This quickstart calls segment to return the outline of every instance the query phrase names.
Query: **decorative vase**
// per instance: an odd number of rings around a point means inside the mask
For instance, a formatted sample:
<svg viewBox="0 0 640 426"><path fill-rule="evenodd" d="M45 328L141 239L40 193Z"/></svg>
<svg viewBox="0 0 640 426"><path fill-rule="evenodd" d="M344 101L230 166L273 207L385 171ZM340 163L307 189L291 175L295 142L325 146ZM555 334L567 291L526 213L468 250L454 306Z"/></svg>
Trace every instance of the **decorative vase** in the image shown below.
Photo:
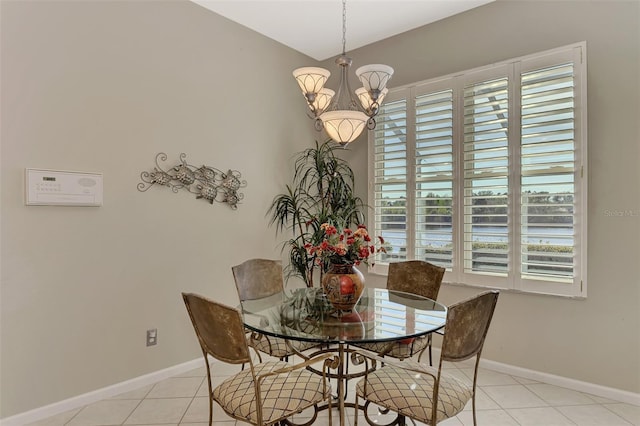
<svg viewBox="0 0 640 426"><path fill-rule="evenodd" d="M364 287L364 275L352 264L331 264L328 270L324 275L322 279L322 286L327 298L335 308L341 311L351 311L361 297Z"/></svg>

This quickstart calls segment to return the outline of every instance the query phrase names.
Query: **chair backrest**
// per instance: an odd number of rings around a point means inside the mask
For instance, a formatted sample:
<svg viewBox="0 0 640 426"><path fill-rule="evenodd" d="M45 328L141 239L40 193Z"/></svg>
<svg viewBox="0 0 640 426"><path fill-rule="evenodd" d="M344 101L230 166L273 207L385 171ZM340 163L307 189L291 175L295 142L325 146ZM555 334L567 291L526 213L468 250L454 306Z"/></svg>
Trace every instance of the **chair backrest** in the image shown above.
<svg viewBox="0 0 640 426"><path fill-rule="evenodd" d="M241 364L250 362L250 355L245 336L245 332L240 312L236 309L192 293L181 293L202 349L204 353L208 354L221 361L234 364Z"/></svg>
<svg viewBox="0 0 640 426"><path fill-rule="evenodd" d="M462 361L480 353L484 343L499 295L499 291L487 291L467 300L456 303L448 308L445 330L442 346L441 359L448 361Z"/></svg>
<svg viewBox="0 0 640 426"><path fill-rule="evenodd" d="M394 262L389 264L387 280L387 288L391 290L402 291L409 293L417 294L436 301L445 271L445 268L420 260L412 260L414 261Z"/></svg>
<svg viewBox="0 0 640 426"><path fill-rule="evenodd" d="M240 301L250 300L262 298L281 292L284 288L282 261L278 260L256 259L250 259L239 265L233 266L232 270Z"/></svg>

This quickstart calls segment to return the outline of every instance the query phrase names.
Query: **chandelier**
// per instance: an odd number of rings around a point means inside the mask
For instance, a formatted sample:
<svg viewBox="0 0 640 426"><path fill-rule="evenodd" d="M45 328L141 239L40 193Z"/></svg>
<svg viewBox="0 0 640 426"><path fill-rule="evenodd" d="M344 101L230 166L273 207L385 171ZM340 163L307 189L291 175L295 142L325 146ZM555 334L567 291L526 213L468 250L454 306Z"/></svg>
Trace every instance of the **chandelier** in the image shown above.
<svg viewBox="0 0 640 426"><path fill-rule="evenodd" d="M331 73L325 69L317 67L304 67L293 70L293 75L300 87L310 109L309 116L315 120L314 124L317 131L325 130L331 139L343 146L356 139L366 127L370 130L374 129L376 125L375 118L387 92L386 85L394 71L390 66L379 64L366 65L358 68L355 73L364 86L354 91L359 103L354 99L348 80L348 70L352 63L352 59L346 56L346 0L343 0L342 33L342 53L335 61L340 69L340 83L336 92L324 86Z"/></svg>

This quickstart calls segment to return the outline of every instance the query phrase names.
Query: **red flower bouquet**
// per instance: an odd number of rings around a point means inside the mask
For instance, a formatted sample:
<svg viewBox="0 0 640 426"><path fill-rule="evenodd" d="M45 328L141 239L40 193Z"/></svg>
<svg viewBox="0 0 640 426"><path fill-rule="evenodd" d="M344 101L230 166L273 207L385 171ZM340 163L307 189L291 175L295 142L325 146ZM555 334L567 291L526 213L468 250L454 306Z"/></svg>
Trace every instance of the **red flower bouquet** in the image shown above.
<svg viewBox="0 0 640 426"><path fill-rule="evenodd" d="M323 237L321 243L317 245L306 244L305 248L310 255L315 255L316 263L325 265L332 264L349 264L358 265L362 263L368 264L369 257L378 252L385 252L383 245L385 240L381 237L377 237L380 246L376 248L376 244L369 235L366 226L362 225L358 225L356 230L345 228L340 231L334 226L324 222L320 227Z"/></svg>

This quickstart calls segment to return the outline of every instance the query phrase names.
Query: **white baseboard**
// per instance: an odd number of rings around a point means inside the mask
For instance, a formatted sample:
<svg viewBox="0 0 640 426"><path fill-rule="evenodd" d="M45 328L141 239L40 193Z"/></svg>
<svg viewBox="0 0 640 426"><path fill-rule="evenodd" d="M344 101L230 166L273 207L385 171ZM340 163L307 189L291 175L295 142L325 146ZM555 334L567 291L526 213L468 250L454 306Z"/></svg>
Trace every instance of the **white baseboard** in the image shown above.
<svg viewBox="0 0 640 426"><path fill-rule="evenodd" d="M618 389L581 381L565 377L537 371L515 366L481 358L480 363L480 367L502 373L516 376L581 392L605 398L638 406L640 406L640 393L635 393ZM440 352L439 348L433 347L434 359L438 359Z"/></svg>
<svg viewBox="0 0 640 426"><path fill-rule="evenodd" d="M141 376L122 382L64 400L9 417L0 420L0 426L21 426L68 411L82 407L86 405L146 386L185 372L204 366L203 358L201 357L194 360Z"/></svg>
<svg viewBox="0 0 640 426"><path fill-rule="evenodd" d="M22 413L8 418L0 419L0 426L20 426L40 420L102 400L152 384L173 376L204 366L203 358L199 358L178 365L141 376L78 396ZM640 406L640 394L621 390L532 370L485 359L481 359L481 367L502 373L529 379L570 389L633 405ZM439 356L440 352L438 348L433 349L435 360Z"/></svg>
<svg viewBox="0 0 640 426"><path fill-rule="evenodd" d="M640 394L586 382L542 372L536 371L488 360L481 360L480 365L484 368L499 372L533 380L601 397L638 406L640 406Z"/></svg>

